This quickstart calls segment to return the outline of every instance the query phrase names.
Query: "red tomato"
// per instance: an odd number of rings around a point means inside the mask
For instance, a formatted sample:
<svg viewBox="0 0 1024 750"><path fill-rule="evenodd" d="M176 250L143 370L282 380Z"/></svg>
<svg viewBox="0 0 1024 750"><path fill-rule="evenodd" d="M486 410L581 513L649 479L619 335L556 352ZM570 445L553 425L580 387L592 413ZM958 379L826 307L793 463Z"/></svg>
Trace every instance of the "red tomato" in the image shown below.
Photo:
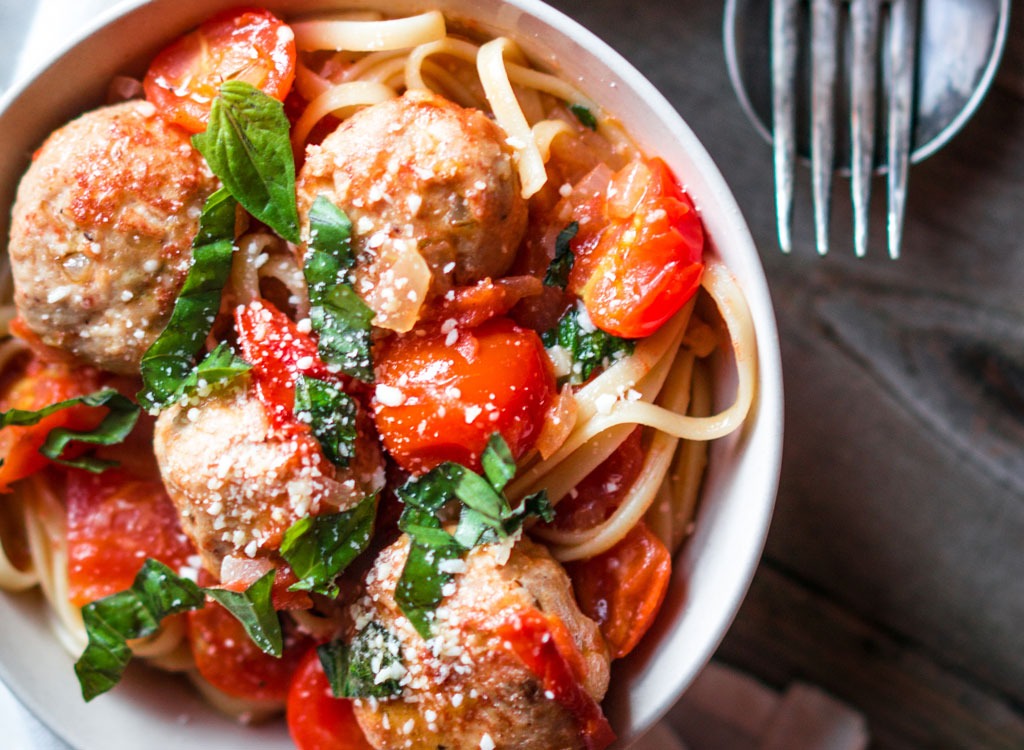
<svg viewBox="0 0 1024 750"><path fill-rule="evenodd" d="M667 549L643 522L639 522L619 543L601 555L585 560L566 564L581 611L597 622L610 648L613 658L621 658L633 650L654 621L664 599L671 573L671 558Z"/></svg>
<svg viewBox="0 0 1024 750"><path fill-rule="evenodd" d="M606 521L620 505L639 473L643 463L642 429L638 426L610 456L589 474L574 488L575 492L564 498L557 505L553 527L565 530L580 530L592 528Z"/></svg>
<svg viewBox="0 0 1024 750"><path fill-rule="evenodd" d="M293 414L296 375L303 374L322 379L338 381L337 377L329 372L319 356L316 343L308 333L301 332L296 324L265 299L236 309L235 320L239 343L244 359L253 365L252 375L257 395L274 417L278 427L295 422Z"/></svg>
<svg viewBox="0 0 1024 750"><path fill-rule="evenodd" d="M394 459L407 471L424 472L449 459L479 472L480 458L490 436L498 430L517 459L533 445L543 423L545 411L556 389L544 346L535 332L519 327L506 318L493 318L477 328L406 335L394 339L376 354L376 386L373 405L376 424L383 443Z"/></svg>
<svg viewBox="0 0 1024 750"><path fill-rule="evenodd" d="M521 659L528 669L540 678L545 693L550 695L576 718L585 747L589 750L603 750L615 740L615 735L600 706L580 683L580 676L584 668L582 657L565 624L555 616L542 613L534 608L516 614L512 619L498 627L497 634L505 645Z"/></svg>
<svg viewBox="0 0 1024 750"><path fill-rule="evenodd" d="M212 685L227 694L247 700L264 701L285 701L292 676L311 643L310 638L297 632L294 628L285 628L285 644L282 658L276 658L261 651L245 632L240 622L219 604L208 600L205 608L188 612L190 644L198 671Z"/></svg>
<svg viewBox="0 0 1024 750"><path fill-rule="evenodd" d="M44 418L35 425L5 427L0 433L0 457L4 458L0 470L0 492L9 492L11 483L30 475L47 465L49 461L39 451L51 430L60 427L78 430L91 430L99 424L107 412L106 407L71 406ZM66 364L33 358L27 365L23 374L8 385L0 399L0 410L6 411L13 408L34 410L95 391L100 386L96 372L88 368L74 369ZM72 445L64 455L75 455Z"/></svg>
<svg viewBox="0 0 1024 750"><path fill-rule="evenodd" d="M159 53L151 64L143 82L147 99L154 104L164 118L192 132L205 131L212 102L218 94L221 84L230 80L245 81L281 102L285 99L294 79L296 55L294 37L290 28L267 10L254 8L235 8L216 14L193 31L179 38Z"/></svg>
<svg viewBox="0 0 1024 750"><path fill-rule="evenodd" d="M654 159L631 163L613 177L607 192L575 207L573 216L581 228L572 245L576 257L568 288L582 298L593 323L607 332L620 337L638 338L650 335L681 308L697 290L703 270L702 256L704 241L703 227L694 206L662 160Z"/></svg>
<svg viewBox="0 0 1024 750"><path fill-rule="evenodd" d="M286 714L290 735L299 750L373 750L356 721L351 700L334 697L315 648L311 648L301 661L293 677L287 698Z"/></svg>
<svg viewBox="0 0 1024 750"><path fill-rule="evenodd" d="M176 510L160 481L135 479L120 472L109 470L99 475L80 470L68 471L66 492L69 599L74 605L79 606L130 587L145 558L155 558L177 571L195 551L191 542L182 532Z"/></svg>

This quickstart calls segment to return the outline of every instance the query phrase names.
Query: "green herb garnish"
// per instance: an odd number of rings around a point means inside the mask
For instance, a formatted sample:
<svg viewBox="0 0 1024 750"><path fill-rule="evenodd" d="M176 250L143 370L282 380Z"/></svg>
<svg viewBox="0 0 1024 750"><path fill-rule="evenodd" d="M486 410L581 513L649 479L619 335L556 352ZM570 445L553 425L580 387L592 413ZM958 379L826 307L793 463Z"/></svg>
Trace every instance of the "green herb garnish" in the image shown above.
<svg viewBox="0 0 1024 750"><path fill-rule="evenodd" d="M165 329L144 354L139 364L144 388L138 393L139 402L150 411L165 407L185 394L187 383L198 382L198 377L191 381L196 354L201 350L219 310L222 291L230 273L234 244L236 201L222 188L209 197L203 209L197 234L193 241L192 264ZM225 364L221 359L219 354L218 365Z"/></svg>
<svg viewBox="0 0 1024 750"><path fill-rule="evenodd" d="M564 380L574 384L585 382L596 369L606 367L619 359L632 353L634 346L634 341L617 337L597 328L590 321L581 303L566 311L560 319L556 327L544 333L541 340L548 349L558 345L568 351L572 358L573 364L571 374Z"/></svg>
<svg viewBox="0 0 1024 750"><path fill-rule="evenodd" d="M296 243L300 241L295 189L295 165L289 136L290 126L281 103L245 82L233 80L222 84L219 95L213 102L207 130L193 136L192 142L227 189L247 211L286 240Z"/></svg>
<svg viewBox="0 0 1024 750"><path fill-rule="evenodd" d="M515 472L515 463L507 444L498 432L491 436L482 458L486 477L453 462L444 463L422 476L407 483L396 493L405 506L398 527L410 537L409 554L396 588L395 601L423 638L430 638L434 610L443 598L445 586L454 579L446 563L461 558L475 545L503 540L515 533L530 515L552 520L553 510L544 491L527 498L514 510L501 491ZM459 500L459 520L454 536L443 528L439 514L451 500Z"/></svg>
<svg viewBox="0 0 1024 750"><path fill-rule="evenodd" d="M357 409L355 400L331 383L311 377L299 375L296 379L294 412L299 421L309 424L326 457L337 466L347 467L355 452L355 443L358 435L356 423Z"/></svg>
<svg viewBox="0 0 1024 750"><path fill-rule="evenodd" d="M387 699L401 694L402 690L399 680L405 670L402 664L401 644L397 637L379 623L371 622L356 634L351 644L347 645L338 639L318 647L318 655L334 695L340 698L368 698Z"/></svg>
<svg viewBox="0 0 1024 750"><path fill-rule="evenodd" d="M598 126L598 121L591 109L581 104L576 103L569 106L570 111L577 117L578 121L586 127L592 130L596 130Z"/></svg>
<svg viewBox="0 0 1024 750"><path fill-rule="evenodd" d="M96 473L116 465L116 462L103 460L87 456L71 459L62 458L63 451L69 443L74 441L107 446L117 444L124 440L134 427L140 410L138 406L112 388L105 388L94 393L61 401L38 410L13 409L0 413L0 427L36 425L47 416L70 407L80 405L92 407L106 406L109 412L97 426L90 430L77 430L61 427L50 430L39 452L56 463L84 469Z"/></svg>
<svg viewBox="0 0 1024 750"><path fill-rule="evenodd" d="M556 286L564 289L568 283L575 257L571 249L571 242L578 232L579 226L578 222L573 221L564 228L556 238L555 247L555 255L545 275L543 282L546 286Z"/></svg>
<svg viewBox="0 0 1024 750"><path fill-rule="evenodd" d="M374 381L370 348L373 312L358 295L349 283L347 275L355 261L351 245L351 223L345 213L322 195L315 200L310 212L310 242L304 262L304 273L309 291L311 307L310 317L313 329L319 333L318 352L325 363L339 366L342 371L365 382Z"/></svg>
<svg viewBox="0 0 1024 750"><path fill-rule="evenodd" d="M377 498L375 494L367 497L350 510L337 513L306 517L296 522L286 531L280 549L281 554L300 580L291 586L290 590L305 590L335 598L338 593L337 579L358 555L366 549L373 535Z"/></svg>
<svg viewBox="0 0 1024 750"><path fill-rule="evenodd" d="M136 576L130 588L87 604L81 611L89 643L74 667L85 699L89 701L114 687L121 678L132 656L127 641L151 636L158 632L163 619L171 615L204 608L206 594L215 599L240 621L252 640L266 653L279 657L284 649L279 619L273 608L271 593L275 572L271 570L242 593L210 588L201 588L191 580L177 575L169 567L154 559L147 559Z"/></svg>

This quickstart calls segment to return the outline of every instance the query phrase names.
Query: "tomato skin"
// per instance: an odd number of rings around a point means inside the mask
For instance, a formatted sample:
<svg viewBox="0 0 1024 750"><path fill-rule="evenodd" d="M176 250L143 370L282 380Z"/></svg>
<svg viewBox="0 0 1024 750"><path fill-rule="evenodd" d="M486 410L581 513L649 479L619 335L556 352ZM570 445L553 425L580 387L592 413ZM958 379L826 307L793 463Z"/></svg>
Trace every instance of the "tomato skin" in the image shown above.
<svg viewBox="0 0 1024 750"><path fill-rule="evenodd" d="M176 509L159 480L137 479L111 469L99 475L80 470L69 470L66 483L69 599L76 607L130 587L137 572L147 558L155 558L177 572L196 551L181 529Z"/></svg>
<svg viewBox="0 0 1024 750"><path fill-rule="evenodd" d="M645 455L642 446L642 428L637 427L611 455L575 486L575 492L564 498L558 504L552 526L562 530L583 530L595 527L608 519L621 504L641 470Z"/></svg>
<svg viewBox="0 0 1024 750"><path fill-rule="evenodd" d="M642 338L653 333L688 301L698 289L703 270L704 230L694 205L662 160L656 158L627 166L612 178L609 195L642 194L627 216L622 216L622 207L610 206L607 196L595 197L576 206L573 215L583 229L572 244L577 260L570 277L569 289L582 298L591 319L595 325L610 334L626 338Z"/></svg>
<svg viewBox="0 0 1024 750"><path fill-rule="evenodd" d="M609 646L613 658L622 658L633 650L654 621L666 594L671 573L671 557L664 545L641 520L624 538L608 551L589 559L566 564L566 570L572 580L578 603L582 612L597 622Z"/></svg>
<svg viewBox="0 0 1024 750"><path fill-rule="evenodd" d="M308 333L302 332L290 318L267 301L263 299L235 309L235 320L239 343L244 359L253 365L252 376L257 396L268 409L277 427L299 426L294 417L295 382L299 373L339 383L339 378L328 371L318 354L317 344Z"/></svg>
<svg viewBox="0 0 1024 750"><path fill-rule="evenodd" d="M285 643L282 658L276 658L263 652L251 640L238 620L219 604L208 599L204 608L188 612L189 639L196 666L201 675L212 685L228 695L255 701L285 701L293 675L311 642L310 638L287 626L284 631Z"/></svg>
<svg viewBox="0 0 1024 750"><path fill-rule="evenodd" d="M286 24L268 11L256 8L233 8L216 14L193 31L180 37L154 58L143 81L146 98L155 105L164 118L194 133L205 131L212 101L218 96L220 85L227 80L244 80L274 98L283 102L294 80L296 57L294 35Z"/></svg>
<svg viewBox="0 0 1024 750"><path fill-rule="evenodd" d="M497 628L497 633L503 644L517 655L529 670L539 677L545 692L572 714L578 723L581 737L587 750L603 750L615 740L615 735L600 706L581 684L583 659L565 624L555 616L532 609L517 613Z"/></svg>
<svg viewBox="0 0 1024 750"><path fill-rule="evenodd" d="M555 389L555 382L543 344L535 332L519 327L506 318L494 318L476 328L425 333L422 337L415 332L394 339L376 354L376 387L373 403L375 421L384 446L403 469L417 473L426 471L445 461L454 461L479 472L481 455L491 434L499 431L517 459L534 444Z"/></svg>
<svg viewBox="0 0 1024 750"><path fill-rule="evenodd" d="M304 656L293 676L287 697L286 716L290 735L299 750L373 750L363 733L354 715L351 700L334 697L315 648L311 648Z"/></svg>
<svg viewBox="0 0 1024 750"><path fill-rule="evenodd" d="M0 470L0 493L10 491L10 484L34 473L51 462L39 452L51 429L62 427L78 430L91 430L101 422L107 411L106 407L92 407L77 405L56 412L42 419L35 425L5 427L0 432L0 457L4 458ZM13 408L36 410L58 402L90 393L99 387L98 373L90 368L76 369L63 362L49 361L33 358L28 363L23 374L8 385L0 399L0 410L6 411ZM77 455L74 445L64 452L65 456Z"/></svg>

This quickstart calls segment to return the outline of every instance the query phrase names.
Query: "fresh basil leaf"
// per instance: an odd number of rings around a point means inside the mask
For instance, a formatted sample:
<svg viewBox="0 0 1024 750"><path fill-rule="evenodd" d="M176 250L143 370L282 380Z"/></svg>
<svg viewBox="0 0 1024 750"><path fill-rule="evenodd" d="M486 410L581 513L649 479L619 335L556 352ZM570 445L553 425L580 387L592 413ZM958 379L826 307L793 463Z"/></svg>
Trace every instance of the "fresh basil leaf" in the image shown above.
<svg viewBox="0 0 1024 750"><path fill-rule="evenodd" d="M516 472L515 460L508 445L499 432L495 432L491 435L483 452L481 460L485 475L493 488L500 492L514 476Z"/></svg>
<svg viewBox="0 0 1024 750"><path fill-rule="evenodd" d="M222 188L209 197L204 207L198 232L193 241L192 264L165 329L144 354L139 364L144 386L137 396L141 405L151 411L165 407L181 395L182 385L193 371L195 356L201 350L219 310L222 291L230 273L234 248L235 211L236 201Z"/></svg>
<svg viewBox="0 0 1024 750"><path fill-rule="evenodd" d="M347 467L355 452L355 443L358 435L356 423L357 409L355 400L332 384L315 378L300 375L296 378L294 412L299 421L309 424L326 457L337 466Z"/></svg>
<svg viewBox="0 0 1024 750"><path fill-rule="evenodd" d="M444 562L459 559L468 551L438 525L435 542L428 545L423 541L428 535L410 533L411 540L407 559L395 591L395 600L400 609L423 639L431 638L434 616L434 612L443 599L445 588L453 579L452 574L441 570ZM421 527L426 531L430 527Z"/></svg>
<svg viewBox="0 0 1024 750"><path fill-rule="evenodd" d="M121 678L131 657L131 651L126 642L132 639L147 637L157 632L161 622L167 616L202 607L204 603L203 591L193 582L175 575L166 565L151 559L146 561L135 578L131 588L88 604L81 610L89 644L75 665L75 671L80 682L84 699L89 701L113 687Z"/></svg>
<svg viewBox="0 0 1024 750"><path fill-rule="evenodd" d="M193 136L192 142L205 158L211 169L244 208L286 240L296 243L300 241L295 189L295 169L289 134L289 123L280 102L243 81L233 80L222 84L219 95L212 104L207 130Z"/></svg>
<svg viewBox="0 0 1024 750"><path fill-rule="evenodd" d="M589 108L581 104L576 103L568 105L570 110L584 126L592 130L596 130L598 125L597 119Z"/></svg>
<svg viewBox="0 0 1024 750"><path fill-rule="evenodd" d="M338 639L318 647L318 655L334 696L340 698L371 698L384 699L396 697L402 693L400 679L406 671L402 663L401 643L393 633L377 622L370 622L357 633L349 646Z"/></svg>
<svg viewBox="0 0 1024 750"><path fill-rule="evenodd" d="M358 555L366 549L373 535L377 498L375 494L367 497L349 511L317 516L308 516L294 523L285 533L280 549L281 555L291 566L299 581L291 586L290 590L305 590L335 598L338 594L337 579Z"/></svg>
<svg viewBox="0 0 1024 750"><path fill-rule="evenodd" d="M283 654L283 636L279 618L273 607L271 593L277 569L271 569L244 592L239 592L211 588L205 589L206 593L225 608L240 622L252 641L265 653L278 658Z"/></svg>
<svg viewBox="0 0 1024 750"><path fill-rule="evenodd" d="M352 224L348 216L324 195L318 195L310 209L309 216L310 225L309 252L324 253L336 262L339 269L349 270L356 264L351 242ZM341 280L336 270L332 277L321 277L317 280L331 286Z"/></svg>
<svg viewBox="0 0 1024 750"><path fill-rule="evenodd" d="M193 393L200 387L200 383L208 385L223 383L249 371L253 366L233 352L225 342L221 342L199 363L179 385L171 401L176 401Z"/></svg>
<svg viewBox="0 0 1024 750"><path fill-rule="evenodd" d="M581 302L563 313L556 327L544 333L541 339L546 347L561 346L569 352L574 362L571 374L565 379L574 384L585 382L596 369L607 367L619 359L632 353L635 342L631 340L617 337L597 328L590 323Z"/></svg>
<svg viewBox="0 0 1024 750"><path fill-rule="evenodd" d="M323 294L320 304L313 305L310 315L312 328L319 333L318 352L325 363L336 365L346 374L368 383L373 382L373 371L371 353L371 336L373 312L348 283L338 283Z"/></svg>
<svg viewBox="0 0 1024 750"><path fill-rule="evenodd" d="M140 408L112 388L106 388L94 393L62 401L37 410L12 409L6 412L0 412L0 427L36 425L47 416L72 406L81 405L92 407L105 406L110 411L97 426L90 430L76 430L60 427L51 430L39 450L46 457L57 463L98 473L117 464L113 462L86 456L73 459L65 459L61 457L68 443L75 441L99 445L113 445L122 442L135 426Z"/></svg>
<svg viewBox="0 0 1024 750"><path fill-rule="evenodd" d="M564 289L568 283L575 257L571 247L571 242L578 232L579 226L578 222L573 221L564 228L558 235L555 242L555 252L554 257L547 270L543 282L547 286L556 286Z"/></svg>

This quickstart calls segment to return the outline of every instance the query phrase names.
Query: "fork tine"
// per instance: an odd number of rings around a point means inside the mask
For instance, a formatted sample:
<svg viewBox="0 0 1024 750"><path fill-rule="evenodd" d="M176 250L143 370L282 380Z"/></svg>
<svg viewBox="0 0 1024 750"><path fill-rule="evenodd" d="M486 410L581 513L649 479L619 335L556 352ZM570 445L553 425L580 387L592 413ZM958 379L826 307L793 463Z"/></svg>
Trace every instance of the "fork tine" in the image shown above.
<svg viewBox="0 0 1024 750"><path fill-rule="evenodd" d="M851 185L854 214L854 240L856 257L865 257L868 238L868 221L872 172L874 157L875 106L877 67L879 0L852 0L850 8L852 28L852 63L851 130L852 142Z"/></svg>
<svg viewBox="0 0 1024 750"><path fill-rule="evenodd" d="M911 142L912 111L915 71L915 59L917 42L916 3L912 0L893 0L890 12L889 57L891 76L888 105L887 192L887 227L889 256L893 259L899 258L907 188L907 180Z"/></svg>
<svg viewBox="0 0 1024 750"><path fill-rule="evenodd" d="M791 233L795 163L795 118L794 95L796 84L796 69L798 49L798 0L773 0L771 25L773 128L773 151L776 188L776 215L780 247L787 254L792 248Z"/></svg>
<svg viewBox="0 0 1024 750"><path fill-rule="evenodd" d="M837 44L838 10L836 0L814 0L812 7L811 51L812 55L812 149L811 153L813 196L815 219L816 244L819 254L824 255L828 252L832 178L834 169L834 99L837 65Z"/></svg>

